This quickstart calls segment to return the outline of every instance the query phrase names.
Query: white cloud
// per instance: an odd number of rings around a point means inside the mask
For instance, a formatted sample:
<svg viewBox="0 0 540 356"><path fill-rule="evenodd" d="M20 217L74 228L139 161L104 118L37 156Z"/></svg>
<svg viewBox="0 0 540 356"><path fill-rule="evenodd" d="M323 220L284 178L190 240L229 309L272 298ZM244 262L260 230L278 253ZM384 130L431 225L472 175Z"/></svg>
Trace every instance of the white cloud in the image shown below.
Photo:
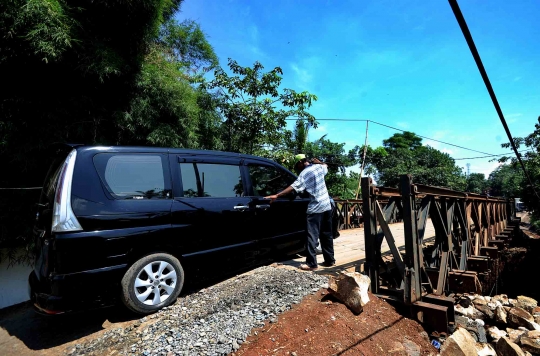
<svg viewBox="0 0 540 356"><path fill-rule="evenodd" d="M397 122L396 125L397 126L401 128L407 129L411 126L406 122Z"/></svg>
<svg viewBox="0 0 540 356"><path fill-rule="evenodd" d="M485 161L486 162L474 162L470 167L470 173L482 173L484 174L487 179L489 175L489 174L499 166L503 164L500 164L502 163Z"/></svg>
<svg viewBox="0 0 540 356"><path fill-rule="evenodd" d="M249 33L252 41L254 42L258 42L259 36L259 34L257 26L253 25L249 27Z"/></svg>
<svg viewBox="0 0 540 356"><path fill-rule="evenodd" d="M319 124L316 129L314 128L311 129L312 131L317 133L318 135L322 135L327 133L328 132L327 127L326 125L321 125Z"/></svg>
<svg viewBox="0 0 540 356"><path fill-rule="evenodd" d="M313 78L313 77L306 69L300 68L297 64L293 63L292 62L291 67L291 68L294 72L296 76L296 80L301 83L302 86L310 83Z"/></svg>
<svg viewBox="0 0 540 356"><path fill-rule="evenodd" d="M450 149L445 148L441 149L441 152L446 153L450 155L454 154L454 152Z"/></svg>
<svg viewBox="0 0 540 356"><path fill-rule="evenodd" d="M518 121L519 116L520 117L524 115L521 113L511 113L513 114L505 115L505 117L509 123L513 123L517 121Z"/></svg>

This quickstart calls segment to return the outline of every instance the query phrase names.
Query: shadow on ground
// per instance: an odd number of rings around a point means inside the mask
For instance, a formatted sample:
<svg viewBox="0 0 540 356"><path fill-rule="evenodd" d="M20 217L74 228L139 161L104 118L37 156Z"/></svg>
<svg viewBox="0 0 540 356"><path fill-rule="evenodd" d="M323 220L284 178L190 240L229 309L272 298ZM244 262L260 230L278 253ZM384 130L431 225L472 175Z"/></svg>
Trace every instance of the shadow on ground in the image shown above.
<svg viewBox="0 0 540 356"><path fill-rule="evenodd" d="M105 329L124 327L132 321L139 320L143 316L133 313L126 309L120 302L108 307L97 309L66 313L61 315L45 316L35 313L31 302L26 302L0 310L0 328L6 331L9 336L0 332L0 354L4 355L1 350L7 350L8 354L25 354L24 349L36 351L45 350L61 346L91 335ZM254 269L259 266L251 266L237 273L224 275L210 279L197 281L185 285L181 297L194 293L203 288L207 288L234 276ZM11 337L18 339L18 341L14 341Z"/></svg>
<svg viewBox="0 0 540 356"><path fill-rule="evenodd" d="M121 307L111 307L100 309L54 316L43 316L35 313L30 302L26 302L1 310L0 313L0 328L4 329L9 335L17 338L28 348L32 350L42 350L52 348L78 339L87 336L104 329L109 325L137 319L141 317L136 315ZM6 345L0 345L2 349ZM5 342L8 340L1 340Z"/></svg>

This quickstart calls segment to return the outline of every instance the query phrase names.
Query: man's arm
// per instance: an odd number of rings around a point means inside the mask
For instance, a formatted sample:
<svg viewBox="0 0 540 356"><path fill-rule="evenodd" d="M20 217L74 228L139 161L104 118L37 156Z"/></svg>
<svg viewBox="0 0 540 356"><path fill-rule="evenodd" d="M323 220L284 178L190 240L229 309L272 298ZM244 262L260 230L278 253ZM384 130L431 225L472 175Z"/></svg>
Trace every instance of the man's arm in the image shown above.
<svg viewBox="0 0 540 356"><path fill-rule="evenodd" d="M289 186L282 191L276 194L264 197L264 199L270 199L272 203L273 202L278 198L282 196L285 196L293 192L294 190L295 189L291 186Z"/></svg>

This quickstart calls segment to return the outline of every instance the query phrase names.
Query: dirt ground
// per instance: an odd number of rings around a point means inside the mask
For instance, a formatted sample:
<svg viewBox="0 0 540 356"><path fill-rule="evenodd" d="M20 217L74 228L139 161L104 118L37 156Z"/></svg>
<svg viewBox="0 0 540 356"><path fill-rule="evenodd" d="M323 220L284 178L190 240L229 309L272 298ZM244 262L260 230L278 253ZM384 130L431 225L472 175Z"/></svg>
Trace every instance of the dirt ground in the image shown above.
<svg viewBox="0 0 540 356"><path fill-rule="evenodd" d="M293 355L294 351L297 356L306 355L405 355L409 353L421 355L436 355L436 350L430 344L426 334L422 335L423 329L419 324L398 314L390 304L371 295L370 300L360 315L356 316L345 306L331 297L324 289L307 297L292 309L280 315L277 321L253 330L252 334L235 355ZM116 307L52 318L36 315L26 303L0 312L0 355L45 356L61 355L75 345L98 337L104 332L112 328L125 327L135 322L139 318L120 307Z"/></svg>
<svg viewBox="0 0 540 356"><path fill-rule="evenodd" d="M4 309L0 311L0 355L35 356L51 356L62 355L69 346L97 337L103 332L112 328L126 327L140 318L121 307L115 307L51 317L42 316L35 313L29 301Z"/></svg>
<svg viewBox="0 0 540 356"><path fill-rule="evenodd" d="M430 343L425 332L420 324L397 313L393 307L383 300L377 298L370 294L370 302L364 307L364 311L356 317L348 308L321 290L315 294L307 297L292 309L280 315L276 323L266 323L264 327L254 329L252 334L235 354L235 356L274 355L322 355L406 355L410 354L425 355L434 355L438 352Z"/></svg>

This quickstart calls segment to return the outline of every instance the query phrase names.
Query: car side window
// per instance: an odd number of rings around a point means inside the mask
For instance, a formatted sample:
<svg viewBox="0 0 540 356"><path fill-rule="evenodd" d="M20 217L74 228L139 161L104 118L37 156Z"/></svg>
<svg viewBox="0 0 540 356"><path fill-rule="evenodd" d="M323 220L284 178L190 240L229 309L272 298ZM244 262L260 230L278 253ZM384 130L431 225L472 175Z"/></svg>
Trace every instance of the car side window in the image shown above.
<svg viewBox="0 0 540 356"><path fill-rule="evenodd" d="M142 154L99 154L94 157L94 163L99 175L110 194L117 199L167 199L171 197L171 191L167 185L165 179L165 174L163 160L160 155Z"/></svg>
<svg viewBox="0 0 540 356"><path fill-rule="evenodd" d="M236 165L216 164L206 163L179 163L180 167L184 197L237 197L244 196L244 189L241 176L240 167Z"/></svg>
<svg viewBox="0 0 540 356"><path fill-rule="evenodd" d="M285 171L273 166L257 165L249 165L249 173L253 189L253 194L256 196L266 196L271 195L283 190L294 182L295 177Z"/></svg>

